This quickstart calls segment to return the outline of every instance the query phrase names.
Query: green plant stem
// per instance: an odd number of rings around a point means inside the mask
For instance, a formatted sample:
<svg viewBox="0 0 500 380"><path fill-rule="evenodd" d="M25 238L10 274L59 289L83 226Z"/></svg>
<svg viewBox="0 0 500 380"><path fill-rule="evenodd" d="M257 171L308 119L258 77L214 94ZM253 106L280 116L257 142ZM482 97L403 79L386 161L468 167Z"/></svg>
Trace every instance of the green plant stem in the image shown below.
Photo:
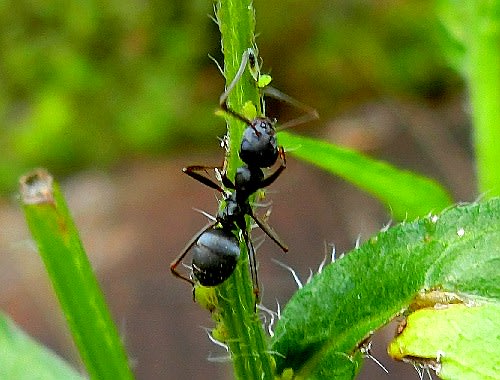
<svg viewBox="0 0 500 380"><path fill-rule="evenodd" d="M466 17L468 24L465 30L467 34L466 40L467 56L466 69L471 102L477 165L477 171L479 191L489 197L500 196L500 171L498 167L500 160L500 35L500 2L488 0L472 1L466 5L467 10Z"/></svg>
<svg viewBox="0 0 500 380"><path fill-rule="evenodd" d="M105 300L87 257L64 199L57 185L46 171L38 170L20 179L20 183L23 208L30 231L36 243L76 344L91 379L107 380L125 379L133 379L124 348L117 330L106 304Z"/></svg>
<svg viewBox="0 0 500 380"><path fill-rule="evenodd" d="M227 337L226 341L229 346L236 379L273 379L273 372L271 358L267 351L267 340L260 321L254 311L255 301L252 282L249 275L248 262L248 253L245 244L241 244L241 258L233 275L217 289L220 322ZM227 84L233 79L240 65L243 52L254 45L255 14L251 0L220 0L217 4L217 17L222 39L222 48L224 55L224 74ZM245 72L243 76L229 96L228 101L230 107L238 112L242 112L243 106L247 101L251 101L254 105L259 106L259 93L254 81L249 72ZM238 155L242 133L246 126L242 122L227 116L229 147L227 158L227 171L229 178L234 178L235 171L242 164Z"/></svg>

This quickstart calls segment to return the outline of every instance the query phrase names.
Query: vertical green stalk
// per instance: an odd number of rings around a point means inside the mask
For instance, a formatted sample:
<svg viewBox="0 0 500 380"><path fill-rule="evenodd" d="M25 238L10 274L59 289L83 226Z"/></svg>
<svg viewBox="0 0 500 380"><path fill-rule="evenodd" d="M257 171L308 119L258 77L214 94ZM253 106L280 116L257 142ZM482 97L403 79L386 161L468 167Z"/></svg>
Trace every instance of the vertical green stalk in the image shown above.
<svg viewBox="0 0 500 380"><path fill-rule="evenodd" d="M498 167L500 160L500 28L500 0L474 0L463 4L466 8L465 26L467 59L466 66L467 76L472 108L472 116L474 128L474 137L477 160L477 171L479 191L489 197L500 196L500 171Z"/></svg>
<svg viewBox="0 0 500 380"><path fill-rule="evenodd" d="M247 247L241 243L242 254L234 274L217 289L220 325L225 335L226 341L229 346L236 379L273 379L273 372L271 358L267 351L267 340L260 321L254 311L255 298L253 292L253 286L249 275ZM227 85L233 79L241 63L243 51L255 45L254 31L255 27L255 14L251 0L219 0L217 4L216 15L221 33L222 47L224 55L224 74ZM244 104L249 101L259 107L259 93L251 74L246 71L229 96L228 101L230 107L238 112L242 112ZM228 116L227 121L228 126L229 148L227 156L227 173L230 178L234 178L235 170L242 164L238 155L242 134L245 127L244 123Z"/></svg>
<svg viewBox="0 0 500 380"><path fill-rule="evenodd" d="M37 170L22 178L20 182L22 205L30 231L36 243L76 344L91 379L108 380L120 379L127 380L133 378L125 351L119 335L106 304L104 297L91 267L64 199L57 185L45 170Z"/></svg>
<svg viewBox="0 0 500 380"><path fill-rule="evenodd" d="M224 56L224 74L226 81L228 85L234 77L241 63L243 52L247 49L255 46L254 29L255 31L255 14L252 1L248 0L220 0L217 4L217 18L221 34L221 39L222 49ZM237 112L241 112L245 103L250 101L257 106L259 105L259 93L254 80L247 70L243 75L242 79L238 82L228 97L228 105ZM228 116L227 118L228 130L228 135L230 143L228 155L228 176L233 177L236 169L241 163L238 156L241 138L243 131L246 126L240 121Z"/></svg>

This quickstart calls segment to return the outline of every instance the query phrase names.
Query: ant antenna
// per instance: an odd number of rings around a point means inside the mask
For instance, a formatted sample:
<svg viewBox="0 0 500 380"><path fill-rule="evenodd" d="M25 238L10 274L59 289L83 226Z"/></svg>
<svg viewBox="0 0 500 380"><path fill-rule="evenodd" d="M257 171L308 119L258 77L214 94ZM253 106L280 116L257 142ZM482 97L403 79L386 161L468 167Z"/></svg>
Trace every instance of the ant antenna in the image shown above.
<svg viewBox="0 0 500 380"><path fill-rule="evenodd" d="M230 114L239 120L251 126L253 121L234 111L228 106L227 101L229 95L243 75L246 66L249 65L250 71L259 88L261 88L263 94L288 104L304 112L304 115L284 123L279 126L278 131L290 128L320 118L317 110L302 103L272 86L268 85L270 78L266 78L266 82L262 83L260 71L260 66L257 62L256 55L254 49L249 48L243 52L241 64L235 76L229 85L219 99L219 104L222 110Z"/></svg>
<svg viewBox="0 0 500 380"><path fill-rule="evenodd" d="M230 114L247 125L251 125L252 121L229 108L227 103L227 99L229 95L241 78L248 62L250 53L252 52L253 61L255 62L255 57L252 49L247 49L243 54L242 61L238 70L235 76L229 85L219 99L219 104L222 110Z"/></svg>
<svg viewBox="0 0 500 380"><path fill-rule="evenodd" d="M317 110L304 104L284 93L272 86L267 86L263 89L263 93L268 96L281 101L288 104L301 110L305 113L304 115L294 119L281 124L279 126L276 131L280 131L286 129L318 119L319 117Z"/></svg>
<svg viewBox="0 0 500 380"><path fill-rule="evenodd" d="M249 48L244 54L248 54L248 58L250 71L258 86L262 90L263 94L288 104L303 111L305 115L282 124L277 129L278 131L293 127L319 118L319 115L316 109L306 105L284 93L274 87L269 85L271 78L269 75L260 75L260 64L257 63L256 54L253 49ZM262 101L262 109L265 115L265 107Z"/></svg>

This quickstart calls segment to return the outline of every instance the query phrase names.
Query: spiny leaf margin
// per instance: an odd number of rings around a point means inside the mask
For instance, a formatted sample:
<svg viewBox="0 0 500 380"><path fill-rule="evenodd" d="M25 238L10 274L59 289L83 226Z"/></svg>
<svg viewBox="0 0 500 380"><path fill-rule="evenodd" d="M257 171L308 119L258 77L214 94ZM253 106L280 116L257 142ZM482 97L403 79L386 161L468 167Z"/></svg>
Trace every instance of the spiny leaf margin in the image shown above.
<svg viewBox="0 0 500 380"><path fill-rule="evenodd" d="M284 310L276 327L271 349L276 353L275 357L278 374L287 368L292 368L299 377L310 379L319 379L329 376L341 379L351 379L359 368L358 345L374 331L385 324L408 307L419 292L426 289L438 289L459 294L465 298L498 301L500 297L500 274L497 268L500 261L500 198L495 198L488 202L463 205L448 209L440 215L431 215L413 222L405 222L378 234L350 254L329 265L308 284L294 295ZM328 363L333 356L344 358L340 367L332 368Z"/></svg>

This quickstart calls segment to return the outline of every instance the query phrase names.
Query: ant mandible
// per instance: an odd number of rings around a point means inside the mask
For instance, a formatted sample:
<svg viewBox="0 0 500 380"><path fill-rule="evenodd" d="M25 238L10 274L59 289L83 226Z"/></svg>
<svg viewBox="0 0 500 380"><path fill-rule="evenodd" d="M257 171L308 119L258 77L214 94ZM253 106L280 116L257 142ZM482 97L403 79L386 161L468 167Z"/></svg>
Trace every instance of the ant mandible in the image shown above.
<svg viewBox="0 0 500 380"><path fill-rule="evenodd" d="M237 237L237 229L241 230L244 241L248 251L251 275L255 293L258 299L259 289L255 251L246 227L245 216L250 216L257 224L284 252L289 251L287 247L267 224L254 214L249 199L255 192L272 184L280 175L286 167L285 150L277 145L275 122L264 116L255 118L251 120L231 109L227 102L228 96L242 76L248 63L251 69L258 68L255 56L252 49L247 49L243 55L241 64L233 80L219 99L220 108L225 112L248 125L243 133L239 154L244 165L238 168L233 182L228 178L225 169L221 175L220 181L224 187L233 191L228 193L217 183L200 173L218 167L194 166L183 168L183 172L207 186L218 191L224 195L224 206L217 214L214 221L202 228L190 241L170 266L173 275L182 279L194 286L195 282L190 278L178 272L177 267L190 250L192 250L192 269L194 277L202 286L215 286L221 284L233 273L240 255L239 239ZM275 89L269 87L273 96L300 107L310 113L307 119L317 118L316 111L305 106ZM261 169L273 166L280 158L280 165L273 173L266 177Z"/></svg>

